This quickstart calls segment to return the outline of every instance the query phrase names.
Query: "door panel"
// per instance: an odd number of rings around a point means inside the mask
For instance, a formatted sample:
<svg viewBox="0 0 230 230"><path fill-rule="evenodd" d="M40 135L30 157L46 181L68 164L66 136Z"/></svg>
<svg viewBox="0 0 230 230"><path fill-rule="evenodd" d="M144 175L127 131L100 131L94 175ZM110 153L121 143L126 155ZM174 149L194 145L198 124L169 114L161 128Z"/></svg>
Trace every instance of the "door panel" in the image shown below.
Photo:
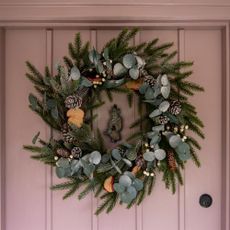
<svg viewBox="0 0 230 230"><path fill-rule="evenodd" d="M197 169L190 161L185 173L186 179L185 189L186 209L186 230L191 230L195 229L199 230L208 229L212 230L221 229L220 223L221 211L221 168L222 170L221 160L223 156L222 147L222 128L221 116L222 106L221 98L222 92L222 69L221 38L221 30L202 31L196 30L191 30L189 31L185 31L185 59L194 60L194 73L192 77L194 81L203 85L205 89L205 93L195 95L191 100L196 106L205 126L204 130L206 138L204 141L200 141L202 148L199 154L202 164L201 168ZM213 199L213 205L207 209L199 206L199 196L204 193L207 193L211 195Z"/></svg>
<svg viewBox="0 0 230 230"><path fill-rule="evenodd" d="M62 229L74 230L79 227L82 229L91 229L91 219L92 215L91 202L91 197L89 196L79 202L77 196L77 195L71 197L63 202L62 197L64 195L63 191L54 191L52 197L52 214L53 229L56 230L64 230ZM83 40L86 41L90 40L90 31L86 30L54 30L53 35L53 69L56 63L62 63L62 57L68 54L68 43L73 41L76 33L80 32ZM53 174L53 184L59 183L63 181L56 177L55 172Z"/></svg>
<svg viewBox="0 0 230 230"><path fill-rule="evenodd" d="M41 70L44 69L45 61L45 30L7 30L6 35L6 77L5 81L6 97L6 106L5 110L6 116L6 160L5 164L6 170L5 172L6 176L6 224L7 230L21 230L30 229L39 230L45 227L46 202L45 191L45 166L38 162L30 160L28 152L22 150L22 145L26 143L30 143L32 135L36 134L40 129L42 137L45 137L45 126L41 119L28 109L28 93L33 90L30 82L26 79L25 74L26 69L24 61L29 60Z"/></svg>
<svg viewBox="0 0 230 230"><path fill-rule="evenodd" d="M164 42L174 42L173 50L183 47L179 52L179 56L194 61L192 80L203 85L205 89L205 93L195 95L191 100L197 107L199 113L205 124L206 139L200 142L203 147L199 154L202 164L201 168L197 169L192 162L188 162L185 173L185 186L172 195L170 191L166 190L161 179L162 175L158 175L156 183L151 196L146 198L143 205L127 210L122 206L116 207L110 215L103 214L98 217L93 216L98 201L89 196L79 202L76 195L64 201L62 200L63 192L59 191L47 193L49 186L62 181L52 174L41 164L29 159L29 154L22 150L22 145L29 142L35 133L40 129L42 137L48 137L49 130L35 114L28 109L27 99L29 92L33 91L32 86L24 76L26 70L24 61L29 60L42 71L48 59L52 59L52 68L57 63L61 62L64 55L68 54L68 43L73 41L75 33L79 31L84 41L91 40L91 45L100 50L107 41L118 34L118 29L83 30L65 29L51 30L53 37L46 37L47 31L40 29L16 30L12 29L6 31L6 106L5 110L6 116L6 230L44 229L49 230L59 230L66 229L70 230L81 229L87 230L94 229L101 230L114 229L118 230L127 229L148 230L152 229L193 230L215 230L220 229L221 207L221 162L223 154L221 150L221 116L222 107L221 96L222 78L221 53L222 45L221 30L195 30L187 29L182 33L176 29L145 29L141 31L135 41L130 41L135 44L158 37L160 44ZM103 96L106 102L104 106L96 111L98 117L94 125L104 131L109 117L108 111L115 102L121 108L124 121L123 140L132 132L128 127L138 116L136 103L133 108L129 109L125 95L115 94L113 103L109 103L105 96ZM204 193L209 193L213 198L213 205L207 209L199 207L199 196ZM47 45L50 41L53 49L52 53L47 52ZM107 144L110 145L108 138L105 138ZM181 218L185 220L185 229L183 222Z"/></svg>

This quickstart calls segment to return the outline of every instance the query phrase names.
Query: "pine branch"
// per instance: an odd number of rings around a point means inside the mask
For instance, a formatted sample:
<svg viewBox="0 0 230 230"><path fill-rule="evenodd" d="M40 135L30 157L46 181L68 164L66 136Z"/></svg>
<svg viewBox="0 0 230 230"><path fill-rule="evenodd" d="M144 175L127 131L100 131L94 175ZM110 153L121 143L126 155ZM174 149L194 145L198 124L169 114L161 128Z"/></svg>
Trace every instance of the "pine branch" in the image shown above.
<svg viewBox="0 0 230 230"><path fill-rule="evenodd" d="M198 157L195 152L193 148L190 146L190 148L192 159L198 168L199 166L200 168L201 164Z"/></svg>
<svg viewBox="0 0 230 230"><path fill-rule="evenodd" d="M34 65L27 61L26 63L27 67L30 71L37 79L38 81L43 82L43 75L36 69Z"/></svg>
<svg viewBox="0 0 230 230"><path fill-rule="evenodd" d="M189 144L195 147L196 149L201 150L201 146L200 145L195 139L191 137L187 137L187 140L186 140L188 144Z"/></svg>

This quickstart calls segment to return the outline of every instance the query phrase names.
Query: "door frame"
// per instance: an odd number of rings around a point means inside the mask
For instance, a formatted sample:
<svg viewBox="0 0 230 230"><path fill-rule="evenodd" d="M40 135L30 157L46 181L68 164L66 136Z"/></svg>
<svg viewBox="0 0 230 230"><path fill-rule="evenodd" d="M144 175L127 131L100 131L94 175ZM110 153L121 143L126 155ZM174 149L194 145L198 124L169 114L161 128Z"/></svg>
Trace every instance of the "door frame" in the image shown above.
<svg viewBox="0 0 230 230"><path fill-rule="evenodd" d="M171 9L173 13L164 18L159 15L146 17L143 12L137 17L128 16L123 18L111 16L101 18L95 15L84 17L80 14L74 18L66 18L65 15L68 15L67 11L69 7L85 7L92 10L93 5L69 4L59 4L54 5L59 9L66 5L64 12L67 13L58 18L58 11L49 17L45 9L44 17L38 19L36 16L41 10L44 6L48 6L53 4L13 4L0 4L0 16L4 8L7 13L0 17L0 108L0 197L0 230L5 230L5 162L5 99L5 78L4 80L5 66L5 28L25 29L36 28L45 28L48 37L53 28L89 28L93 29L104 28L114 28L131 27L136 26L147 29L178 29L179 36L183 36L183 30L187 28L202 29L200 30L211 29L221 29L223 41L222 44L223 66L222 95L222 151L223 155L222 160L222 199L221 230L226 230L230 229L230 76L229 69L230 65L229 58L229 47L230 5L211 5L213 6L203 5L197 5L191 4L191 10L186 9L189 8L185 5L151 4L138 4L131 6L134 10L138 7L146 8L146 6L153 9L152 16L156 11L155 7L161 11ZM113 7L114 11L113 14L119 15L119 7L126 4L118 4ZM184 203L184 199L180 196L180 207L183 211ZM18 7L25 12L25 16L18 15ZM184 230L184 225L183 220L179 223L180 230ZM179 8L180 15L175 15L173 10ZM35 11L34 16L29 16L29 10ZM137 209L137 215L142 216L141 209ZM203 13L194 17L198 11ZM210 6L214 13L213 16L210 12ZM102 4L96 7L104 7ZM110 9L111 5L105 5ZM138 222L142 219L137 217ZM133 11L129 9L129 14ZM210 20L210 18L215 18L215 20ZM95 16L96 20L91 19ZM183 186L179 189L183 190ZM138 226L142 226L140 222ZM183 53L183 50L178 51Z"/></svg>

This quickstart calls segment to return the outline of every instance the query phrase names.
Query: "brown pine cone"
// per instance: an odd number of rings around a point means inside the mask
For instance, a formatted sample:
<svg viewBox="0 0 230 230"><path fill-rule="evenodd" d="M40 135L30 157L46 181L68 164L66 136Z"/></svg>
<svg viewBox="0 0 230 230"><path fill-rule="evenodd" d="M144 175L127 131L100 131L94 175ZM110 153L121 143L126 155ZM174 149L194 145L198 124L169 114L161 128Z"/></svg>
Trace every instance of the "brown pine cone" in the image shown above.
<svg viewBox="0 0 230 230"><path fill-rule="evenodd" d="M67 150L63 148L60 148L56 150L56 154L61 157L68 158L70 156L70 152Z"/></svg>
<svg viewBox="0 0 230 230"><path fill-rule="evenodd" d="M167 154L167 160L169 167L171 171L175 171L177 167L176 162L174 155L175 154L171 151L170 150Z"/></svg>
<svg viewBox="0 0 230 230"><path fill-rule="evenodd" d="M169 108L169 112L173 114L174 115L178 115L181 111L182 110L181 107L181 103L178 101L172 101Z"/></svg>
<svg viewBox="0 0 230 230"><path fill-rule="evenodd" d="M77 108L81 107L82 103L82 98L80 96L76 95L72 95L68 96L65 100L65 106L70 109L73 108Z"/></svg>

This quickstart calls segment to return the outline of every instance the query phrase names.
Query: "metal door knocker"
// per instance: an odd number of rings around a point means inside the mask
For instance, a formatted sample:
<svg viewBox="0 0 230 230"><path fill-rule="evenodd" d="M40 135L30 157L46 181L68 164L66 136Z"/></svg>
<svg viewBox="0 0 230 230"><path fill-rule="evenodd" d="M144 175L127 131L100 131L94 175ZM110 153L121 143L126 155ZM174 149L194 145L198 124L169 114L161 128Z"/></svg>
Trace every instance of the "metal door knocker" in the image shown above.
<svg viewBox="0 0 230 230"><path fill-rule="evenodd" d="M123 123L121 115L121 110L116 106L118 105L114 104L111 109L109 113L110 113L110 117L108 123L107 128L104 133L106 135L110 137L111 142L115 143L121 140L121 132L123 128Z"/></svg>

